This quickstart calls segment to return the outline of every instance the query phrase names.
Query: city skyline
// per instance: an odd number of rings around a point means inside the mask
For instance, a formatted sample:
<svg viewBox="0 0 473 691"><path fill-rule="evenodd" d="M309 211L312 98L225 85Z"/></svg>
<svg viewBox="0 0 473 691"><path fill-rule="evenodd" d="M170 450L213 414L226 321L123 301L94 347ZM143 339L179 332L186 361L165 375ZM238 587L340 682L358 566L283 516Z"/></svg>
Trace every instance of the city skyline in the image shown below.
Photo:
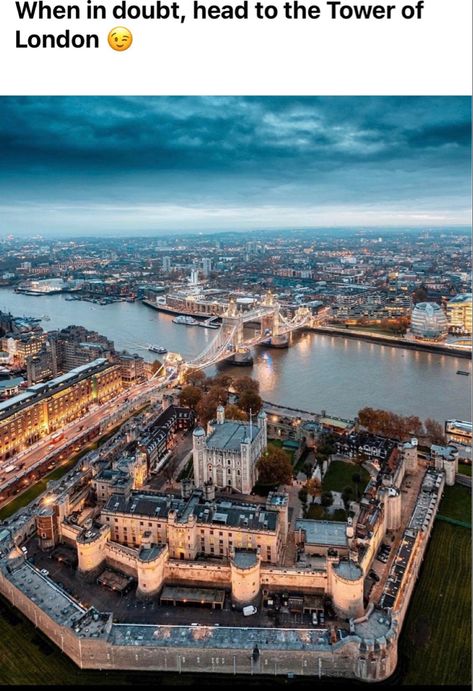
<svg viewBox="0 0 473 691"><path fill-rule="evenodd" d="M469 226L470 220L471 99L464 97L246 97L150 97L146 98L98 97L6 97L2 100L0 147L2 199L0 203L0 236L39 234L46 236L156 234L315 227L442 227Z"/></svg>

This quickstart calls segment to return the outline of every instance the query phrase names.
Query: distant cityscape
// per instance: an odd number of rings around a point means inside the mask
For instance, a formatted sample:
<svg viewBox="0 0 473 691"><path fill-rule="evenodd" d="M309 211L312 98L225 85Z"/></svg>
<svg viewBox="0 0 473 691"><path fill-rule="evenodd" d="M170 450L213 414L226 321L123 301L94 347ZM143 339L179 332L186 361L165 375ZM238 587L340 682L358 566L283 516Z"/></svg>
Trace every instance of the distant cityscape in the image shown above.
<svg viewBox="0 0 473 691"><path fill-rule="evenodd" d="M2 241L1 284L18 292L38 296L65 292L69 301L84 300L103 305L118 301L140 301L160 311L197 318L216 318L214 327L232 299L240 309L249 309L260 301L267 291L271 291L285 310L293 314L300 306L309 309L313 317L313 325L362 337L397 339L411 345L443 345L454 352L471 351L472 309L470 286L471 264L468 235L456 232L426 231L415 234L391 231L380 234L356 231L335 238L304 233L281 234L271 239L256 241L240 235L182 239L177 242L145 239L108 241L95 239L68 241ZM72 329L46 333L39 325L3 314L1 326L3 332L1 359L4 375L25 373L29 384L37 383L79 364L92 360L97 353L112 354L114 345L105 338ZM73 340L76 344L74 356L64 342Z"/></svg>

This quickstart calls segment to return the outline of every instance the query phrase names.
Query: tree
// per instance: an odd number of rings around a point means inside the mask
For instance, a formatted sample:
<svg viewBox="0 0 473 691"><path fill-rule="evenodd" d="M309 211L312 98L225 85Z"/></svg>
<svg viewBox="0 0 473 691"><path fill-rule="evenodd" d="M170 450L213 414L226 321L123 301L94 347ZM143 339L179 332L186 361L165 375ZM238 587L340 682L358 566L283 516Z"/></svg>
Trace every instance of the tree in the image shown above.
<svg viewBox="0 0 473 691"><path fill-rule="evenodd" d="M197 387L203 388L206 380L206 376L202 370L192 369L185 373L185 378L186 382L194 386L199 386Z"/></svg>
<svg viewBox="0 0 473 691"><path fill-rule="evenodd" d="M257 393L259 392L259 382L246 375L241 377L236 378L233 383L233 387L238 394L243 394L244 392L251 391Z"/></svg>
<svg viewBox="0 0 473 691"><path fill-rule="evenodd" d="M337 437L332 433L328 432L324 432L319 435L317 445L317 452L327 457L331 455L336 452L336 447Z"/></svg>
<svg viewBox="0 0 473 691"><path fill-rule="evenodd" d="M361 426L366 428L368 431L372 432L376 424L376 412L373 408L369 407L365 407L358 412L358 416L359 422Z"/></svg>
<svg viewBox="0 0 473 691"><path fill-rule="evenodd" d="M228 404L225 408L225 418L229 420L235 420L244 421L248 420L248 416L246 412L242 410L237 406L233 404Z"/></svg>
<svg viewBox="0 0 473 691"><path fill-rule="evenodd" d="M316 496L320 496L321 492L321 485L320 481L315 478L312 478L306 481L305 487L308 495L312 496L312 501Z"/></svg>
<svg viewBox="0 0 473 691"><path fill-rule="evenodd" d="M298 493L299 501L300 499L301 503L305 505L307 503L307 499L308 495L306 487L305 486L301 488Z"/></svg>
<svg viewBox="0 0 473 691"><path fill-rule="evenodd" d="M342 493L342 499L344 503L346 510L348 510L349 504L351 500L351 498L353 494L353 490L351 486L346 486L348 487L345 487Z"/></svg>
<svg viewBox="0 0 473 691"><path fill-rule="evenodd" d="M431 443L436 444L445 444L446 442L445 434L442 425L438 422L430 418L427 418L424 423L426 434L429 438Z"/></svg>
<svg viewBox="0 0 473 691"><path fill-rule="evenodd" d="M189 385L184 387L180 393L179 399L180 401L180 405L195 409L197 405L202 398L203 394L201 389L195 386Z"/></svg>
<svg viewBox="0 0 473 691"><path fill-rule="evenodd" d="M279 448L270 445L257 462L258 480L261 484L268 484L275 485L292 483L292 473L293 471L291 462L286 452Z"/></svg>
<svg viewBox="0 0 473 691"><path fill-rule="evenodd" d="M360 424L373 434L379 434L393 439L402 440L413 434L420 436L423 432L421 420L416 416L410 416L404 417L388 411L366 407L359 411L358 416Z"/></svg>
<svg viewBox="0 0 473 691"><path fill-rule="evenodd" d="M424 436L424 431L422 421L416 416L408 416L406 419L406 423L407 433L416 437Z"/></svg>
<svg viewBox="0 0 473 691"><path fill-rule="evenodd" d="M330 507L333 503L333 496L331 491L326 491L322 493L321 498L321 503L323 507Z"/></svg>
<svg viewBox="0 0 473 691"><path fill-rule="evenodd" d="M250 390L246 390L240 395L238 403L238 407L248 413L257 414L260 410L262 406L262 400L258 393L254 391Z"/></svg>
<svg viewBox="0 0 473 691"><path fill-rule="evenodd" d="M218 400L208 394L205 394L198 403L196 407L196 411L200 424L206 426L208 422L216 417L216 409L220 404Z"/></svg>
<svg viewBox="0 0 473 691"><path fill-rule="evenodd" d="M213 385L208 391L207 395L217 401L218 405L219 404L225 405L227 403L229 395L227 390L223 387L217 385Z"/></svg>
<svg viewBox="0 0 473 691"><path fill-rule="evenodd" d="M359 486L361 482L362 479L360 473L356 472L352 475L352 480L353 482L356 486L356 492L357 500L359 500Z"/></svg>
<svg viewBox="0 0 473 691"><path fill-rule="evenodd" d="M214 377L212 385L218 386L227 389L231 386L234 378L227 373L223 372Z"/></svg>

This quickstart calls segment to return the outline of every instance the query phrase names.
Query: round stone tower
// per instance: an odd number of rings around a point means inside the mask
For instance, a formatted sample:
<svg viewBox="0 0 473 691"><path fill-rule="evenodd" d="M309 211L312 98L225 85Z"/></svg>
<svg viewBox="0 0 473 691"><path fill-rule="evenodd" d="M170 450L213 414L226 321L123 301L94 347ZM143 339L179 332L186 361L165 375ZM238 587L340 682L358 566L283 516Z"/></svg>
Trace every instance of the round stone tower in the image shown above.
<svg viewBox="0 0 473 691"><path fill-rule="evenodd" d="M346 560L342 560L337 563L329 560L328 563L329 591L332 596L334 607L339 611L342 616L349 618L362 616L364 612L363 597L363 571L359 565L352 561Z"/></svg>
<svg viewBox="0 0 473 691"><path fill-rule="evenodd" d="M235 549L230 560L231 572L232 603L240 607L254 603L258 600L260 592L260 570L261 558L258 550L251 550Z"/></svg>
<svg viewBox="0 0 473 691"><path fill-rule="evenodd" d="M160 591L164 581L164 573L165 565L168 559L168 546L159 546L151 543L150 536L150 532L144 535L137 562L137 572L138 578L137 597L149 597Z"/></svg>
<svg viewBox="0 0 473 691"><path fill-rule="evenodd" d="M78 536L77 541L78 567L79 574L92 574L96 572L103 563L105 559L105 549L107 542L110 538L110 528L107 526L102 526L99 528L95 528L85 531Z"/></svg>

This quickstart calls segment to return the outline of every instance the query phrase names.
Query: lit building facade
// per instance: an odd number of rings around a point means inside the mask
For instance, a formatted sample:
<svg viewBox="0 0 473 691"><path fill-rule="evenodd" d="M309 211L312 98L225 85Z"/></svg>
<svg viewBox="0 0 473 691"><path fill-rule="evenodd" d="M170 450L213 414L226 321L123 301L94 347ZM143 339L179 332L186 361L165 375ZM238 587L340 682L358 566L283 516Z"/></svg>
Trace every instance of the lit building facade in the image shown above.
<svg viewBox="0 0 473 691"><path fill-rule="evenodd" d="M28 387L24 392L0 404L0 460L8 459L41 438L84 414L92 403L103 403L123 390L120 365L111 365L106 359L98 359L91 363L70 371L66 374L43 383Z"/></svg>
<svg viewBox="0 0 473 691"><path fill-rule="evenodd" d="M462 334L472 334L472 293L464 293L453 298L448 302L446 307L447 311L447 316L449 328L454 332Z"/></svg>

